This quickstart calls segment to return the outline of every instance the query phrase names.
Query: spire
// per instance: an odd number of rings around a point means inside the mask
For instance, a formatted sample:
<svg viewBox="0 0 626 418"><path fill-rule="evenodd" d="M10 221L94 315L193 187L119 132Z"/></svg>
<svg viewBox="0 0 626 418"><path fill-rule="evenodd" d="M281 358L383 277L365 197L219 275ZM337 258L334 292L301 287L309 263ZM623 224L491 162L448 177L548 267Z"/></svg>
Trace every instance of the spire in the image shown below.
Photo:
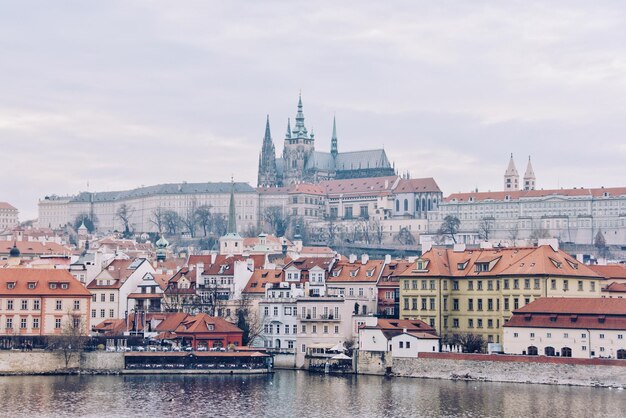
<svg viewBox="0 0 626 418"><path fill-rule="evenodd" d="M304 124L304 116L302 108L303 108L301 96L301 92L299 95L298 106L295 129L293 131L294 134L299 137L302 136L306 137L307 130Z"/></svg>
<svg viewBox="0 0 626 418"><path fill-rule="evenodd" d="M267 115L265 131L264 140L264 147L265 147L267 143L271 143L272 142L270 130L269 115Z"/></svg>
<svg viewBox="0 0 626 418"><path fill-rule="evenodd" d="M531 157L529 156L528 162L525 174L524 175L524 190L535 190L536 184L535 186L536 179L533 168L531 162Z"/></svg>
<svg viewBox="0 0 626 418"><path fill-rule="evenodd" d="M286 139L291 139L291 133L290 118L288 118L288 122L286 135Z"/></svg>
<svg viewBox="0 0 626 418"><path fill-rule="evenodd" d="M229 214L228 221L227 234L237 234L236 223L236 217L235 204L234 191L235 187L234 180L231 176L231 188L229 208Z"/></svg>
<svg viewBox="0 0 626 418"><path fill-rule="evenodd" d="M511 175L518 176L518 173L516 169L513 157L513 153L511 153L510 159L505 175L509 176Z"/></svg>
<svg viewBox="0 0 626 418"><path fill-rule="evenodd" d="M262 148L259 158L258 183L257 183L259 187L271 187L276 185L276 161L275 149L271 135L269 116L267 114L265 131Z"/></svg>
<svg viewBox="0 0 626 418"><path fill-rule="evenodd" d="M511 153L510 161L504 175L504 190L519 190L519 175L516 169L515 164L513 158L513 154Z"/></svg>
<svg viewBox="0 0 626 418"><path fill-rule="evenodd" d="M334 115L333 120L333 126L331 142L331 154L335 159L338 153L338 147L336 129L336 119Z"/></svg>

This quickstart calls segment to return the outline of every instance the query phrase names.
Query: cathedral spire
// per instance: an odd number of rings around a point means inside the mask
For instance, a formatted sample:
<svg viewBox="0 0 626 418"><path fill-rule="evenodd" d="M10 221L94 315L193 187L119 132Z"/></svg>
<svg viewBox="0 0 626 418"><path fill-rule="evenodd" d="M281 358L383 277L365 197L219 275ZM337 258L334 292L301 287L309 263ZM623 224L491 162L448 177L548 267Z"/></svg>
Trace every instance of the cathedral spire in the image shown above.
<svg viewBox="0 0 626 418"><path fill-rule="evenodd" d="M519 190L519 175L516 168L514 162L513 155L511 152L510 160L504 176L504 190Z"/></svg>
<svg viewBox="0 0 626 418"><path fill-rule="evenodd" d="M302 101L300 92L298 102L298 109L296 117L296 123L295 128L293 131L294 134L299 137L306 137L307 130L304 124L304 118Z"/></svg>
<svg viewBox="0 0 626 418"><path fill-rule="evenodd" d="M333 120L333 127L331 141L331 154L335 159L338 153L338 146L336 130L336 119L334 115Z"/></svg>
<svg viewBox="0 0 626 418"><path fill-rule="evenodd" d="M258 185L260 187L271 187L276 186L277 177L275 149L271 135L269 119L269 115L267 115L265 131L261 152L259 158Z"/></svg>
<svg viewBox="0 0 626 418"><path fill-rule="evenodd" d="M531 158L529 155L526 171L524 175L524 190L535 190L535 185L536 179L533 168L531 162Z"/></svg>
<svg viewBox="0 0 626 418"><path fill-rule="evenodd" d="M286 135L286 139L291 139L291 133L290 118L288 118L288 122Z"/></svg>
<svg viewBox="0 0 626 418"><path fill-rule="evenodd" d="M227 234L237 234L236 221L235 201L234 194L235 185L234 180L231 176L231 187L229 207L228 225L227 230Z"/></svg>

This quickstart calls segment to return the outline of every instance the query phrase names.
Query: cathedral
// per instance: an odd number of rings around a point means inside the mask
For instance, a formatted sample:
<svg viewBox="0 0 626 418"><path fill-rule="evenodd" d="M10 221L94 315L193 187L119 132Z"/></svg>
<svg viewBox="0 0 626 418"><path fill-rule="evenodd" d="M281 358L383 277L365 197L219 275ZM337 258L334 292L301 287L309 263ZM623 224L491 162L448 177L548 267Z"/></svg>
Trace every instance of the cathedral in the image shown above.
<svg viewBox="0 0 626 418"><path fill-rule="evenodd" d="M267 119L262 148L259 158L258 179L258 187L269 187L286 186L302 182L316 183L323 180L394 176L395 172L386 155L384 149L344 152L340 153L338 149L338 142L336 130L336 122L333 118L333 130L331 140L330 152L315 151L315 137L313 132L309 132L305 127L302 100L300 95L294 129L288 120L281 159L276 157L276 153L270 130L269 115Z"/></svg>

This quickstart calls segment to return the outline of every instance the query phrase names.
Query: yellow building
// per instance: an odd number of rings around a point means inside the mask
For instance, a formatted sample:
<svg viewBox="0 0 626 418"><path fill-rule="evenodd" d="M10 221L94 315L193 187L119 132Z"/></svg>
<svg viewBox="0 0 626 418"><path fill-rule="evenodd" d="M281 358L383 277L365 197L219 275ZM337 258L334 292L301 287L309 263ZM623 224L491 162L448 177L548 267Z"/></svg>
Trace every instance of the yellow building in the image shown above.
<svg viewBox="0 0 626 418"><path fill-rule="evenodd" d="M444 342L455 334L469 333L482 335L486 342L502 342L503 324L511 317L512 311L525 305L540 297L601 297L601 278L593 271L556 247L543 245L538 247L525 247L474 249L467 250L458 248L454 249L432 248L407 269L399 274L400 286L400 319L420 319L434 327Z"/></svg>

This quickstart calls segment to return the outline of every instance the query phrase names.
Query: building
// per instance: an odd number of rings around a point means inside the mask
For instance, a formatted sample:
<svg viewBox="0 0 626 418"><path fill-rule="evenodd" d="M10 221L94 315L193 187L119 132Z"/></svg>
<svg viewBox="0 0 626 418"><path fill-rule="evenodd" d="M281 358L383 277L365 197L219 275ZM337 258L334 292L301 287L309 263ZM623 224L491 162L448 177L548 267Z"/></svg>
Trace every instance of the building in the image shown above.
<svg viewBox="0 0 626 418"><path fill-rule="evenodd" d="M7 336L46 336L63 335L69 328L83 335L88 335L88 314L90 309L91 293L67 271L62 270L16 268L0 269L0 335Z"/></svg>
<svg viewBox="0 0 626 418"><path fill-rule="evenodd" d="M378 293L377 284L385 264L385 260L370 260L368 256L365 254L359 259L352 254L348 260L339 260L332 267L329 275L327 281L328 294L338 296L345 299L354 305L354 315L372 315L377 312L377 295ZM356 336L356 329L354 333Z"/></svg>
<svg viewBox="0 0 626 418"><path fill-rule="evenodd" d="M335 258L311 257L303 257L292 261L283 268L284 274L284 279L287 284L293 286L294 289L300 289L303 295L314 296L324 296L327 292L327 282L329 271L335 262Z"/></svg>
<svg viewBox="0 0 626 418"><path fill-rule="evenodd" d="M157 232L161 229L168 233L185 232L170 230L165 221L166 212L173 211L183 218L188 217L199 207L208 206L214 215L221 214L225 216L228 214L231 188L236 196L236 216L241 232L250 226L256 226L258 218L258 202L256 190L246 183L221 182L217 183L184 183L164 184L122 191L104 192L82 192L75 196L66 197L48 196L38 202L39 219L39 227L58 229L69 223L73 223L79 215L86 215L91 219L95 219L98 231L105 232L121 231L125 230L123 222L117 214L121 207L125 206L128 212L128 223L134 232Z"/></svg>
<svg viewBox="0 0 626 418"><path fill-rule="evenodd" d="M267 117L261 153L259 157L258 187L268 187L285 186L303 182L314 183L327 179L347 179L395 175L395 171L389 161L384 149L348 152L339 152L336 122L333 118L333 131L331 139L330 152L315 151L315 137L313 132L306 129L301 96L298 101L298 107L293 130L289 120L284 142L282 157L276 158L275 151L270 129L269 117Z"/></svg>
<svg viewBox="0 0 626 418"><path fill-rule="evenodd" d="M13 228L19 225L18 211L15 207L10 204L6 202L0 202L0 232L9 229Z"/></svg>
<svg viewBox="0 0 626 418"><path fill-rule="evenodd" d="M408 332L419 334L425 333L429 335L428 340L431 336L438 341L435 330L427 324L419 320L408 320L388 319L372 317L367 319L365 324L359 327L358 334L358 347L360 351L379 352L391 352L395 357L397 350L392 349L392 338ZM424 351L431 351L430 347ZM414 349L419 347L414 344ZM406 345L403 344L403 350Z"/></svg>
<svg viewBox="0 0 626 418"><path fill-rule="evenodd" d="M436 329L445 342L456 334L470 333L481 335L485 341L498 343L502 341L503 325L515 311L541 297L600 297L602 280L596 273L561 250L553 242L553 246L465 249L463 245L457 245L454 249L434 248L423 254L409 269L399 273L401 306L400 319L421 319Z"/></svg>
<svg viewBox="0 0 626 418"><path fill-rule="evenodd" d="M148 272L143 275L142 280L134 291L128 295L128 305L131 312L159 312L163 311L163 306L162 302L164 297L164 293L167 288L168 282L171 275L167 274L160 274Z"/></svg>
<svg viewBox="0 0 626 418"><path fill-rule="evenodd" d="M116 259L110 262L86 287L92 296L90 318L90 329L101 322L105 319L117 319L126 318L132 308L128 300L129 295L134 292L143 281L146 273L155 273L154 267L145 259L140 258L136 259Z"/></svg>
<svg viewBox="0 0 626 418"><path fill-rule="evenodd" d="M626 333L626 299L582 298L541 298L513 312L511 319L504 325L504 337L503 341L504 351L508 354L539 355L581 358L609 358L626 359L626 341L623 337Z"/></svg>
<svg viewBox="0 0 626 418"><path fill-rule="evenodd" d="M392 260L387 256L384 267L377 285L378 294L377 297L377 316L385 318L391 318L398 319L400 311L400 289L398 273L406 270L414 264L405 260Z"/></svg>

